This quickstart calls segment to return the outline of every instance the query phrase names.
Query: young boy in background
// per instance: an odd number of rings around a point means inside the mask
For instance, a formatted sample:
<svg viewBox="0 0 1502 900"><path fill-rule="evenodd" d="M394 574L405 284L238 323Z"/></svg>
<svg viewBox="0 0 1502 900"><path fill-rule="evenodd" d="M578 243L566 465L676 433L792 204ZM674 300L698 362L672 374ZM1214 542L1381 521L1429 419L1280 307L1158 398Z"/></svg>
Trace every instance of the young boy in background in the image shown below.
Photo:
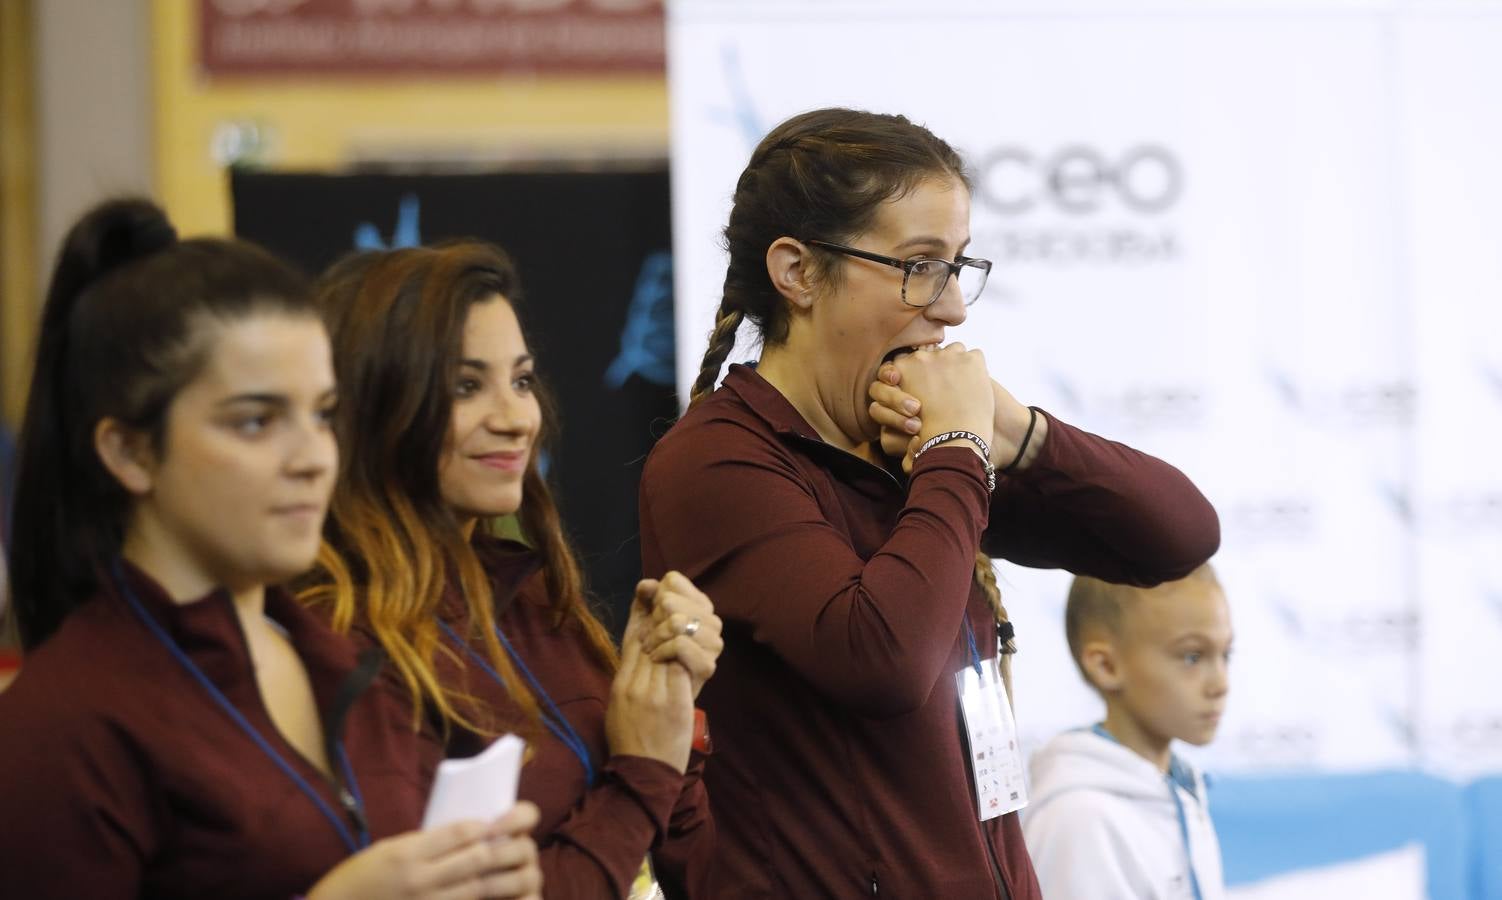
<svg viewBox="0 0 1502 900"><path fill-rule="evenodd" d="M1022 813L1025 838L1043 893L1052 900L1180 900L1212 900L1224 895L1219 845L1209 816L1204 781L1197 771L1171 752L1174 739L1202 746L1213 738L1225 705L1232 630L1225 595L1208 563L1184 579L1147 589L1111 584L1080 575L1072 583L1066 611L1066 632L1070 650L1085 680L1105 699L1105 722L1059 735L1032 756L1031 805Z"/></svg>

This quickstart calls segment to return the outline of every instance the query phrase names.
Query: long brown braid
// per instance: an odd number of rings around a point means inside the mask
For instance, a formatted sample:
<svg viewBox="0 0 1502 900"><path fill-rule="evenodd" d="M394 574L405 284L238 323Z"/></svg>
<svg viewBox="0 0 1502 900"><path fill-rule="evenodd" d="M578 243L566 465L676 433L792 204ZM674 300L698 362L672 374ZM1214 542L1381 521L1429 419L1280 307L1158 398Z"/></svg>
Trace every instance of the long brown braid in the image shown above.
<svg viewBox="0 0 1502 900"><path fill-rule="evenodd" d="M737 309L726 309L726 303L722 301L703 361L690 393L690 406L695 405L713 390L722 366L733 348L737 331L745 315Z"/></svg>

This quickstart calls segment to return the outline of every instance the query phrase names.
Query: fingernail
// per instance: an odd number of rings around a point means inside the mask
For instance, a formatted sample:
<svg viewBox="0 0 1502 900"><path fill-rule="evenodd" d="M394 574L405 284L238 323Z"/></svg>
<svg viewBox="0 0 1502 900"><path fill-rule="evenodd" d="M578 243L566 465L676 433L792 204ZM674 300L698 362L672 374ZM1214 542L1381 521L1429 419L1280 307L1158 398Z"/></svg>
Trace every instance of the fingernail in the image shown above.
<svg viewBox="0 0 1502 900"><path fill-rule="evenodd" d="M921 429L921 420L914 418L908 418L905 423L905 427L908 432L915 434Z"/></svg>
<svg viewBox="0 0 1502 900"><path fill-rule="evenodd" d="M917 400L913 399L906 399L902 404L904 412L911 416L917 414L919 410L919 404Z"/></svg>

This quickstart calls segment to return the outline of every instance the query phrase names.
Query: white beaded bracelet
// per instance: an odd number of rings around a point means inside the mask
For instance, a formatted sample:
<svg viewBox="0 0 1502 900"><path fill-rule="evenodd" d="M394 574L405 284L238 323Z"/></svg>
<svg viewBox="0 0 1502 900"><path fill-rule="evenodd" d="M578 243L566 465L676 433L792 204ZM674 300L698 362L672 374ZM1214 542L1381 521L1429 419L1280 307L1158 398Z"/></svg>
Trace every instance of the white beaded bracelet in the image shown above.
<svg viewBox="0 0 1502 900"><path fill-rule="evenodd" d="M925 452L938 445L951 440L960 439L968 440L975 444L980 451L984 466L988 491L994 492L996 481L996 470L990 459L990 449L988 444L981 436L969 431L951 431L939 434L924 442L914 454L914 463Z"/></svg>

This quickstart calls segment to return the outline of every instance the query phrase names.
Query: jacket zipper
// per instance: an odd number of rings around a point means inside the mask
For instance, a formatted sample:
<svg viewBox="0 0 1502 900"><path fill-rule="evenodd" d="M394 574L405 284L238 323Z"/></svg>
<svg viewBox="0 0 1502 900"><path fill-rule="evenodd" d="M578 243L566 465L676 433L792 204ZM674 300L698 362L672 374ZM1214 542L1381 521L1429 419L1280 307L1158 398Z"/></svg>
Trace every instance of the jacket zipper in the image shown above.
<svg viewBox="0 0 1502 900"><path fill-rule="evenodd" d="M357 842L367 846L370 840L368 820L364 808L344 780L343 731L348 712L374 681L386 658L379 648L371 647L362 651L355 668L343 680L327 713L328 719L325 724L326 751L329 761L330 782L334 788L342 808L357 830Z"/></svg>
<svg viewBox="0 0 1502 900"><path fill-rule="evenodd" d="M976 823L981 841L986 849L987 856L996 890L995 896L1001 900L1012 900L1012 895L1007 885L992 841L985 822L977 818ZM969 745L968 736L961 730L962 745L966 748L967 756L969 751ZM967 763L967 769L970 769L973 778L973 764Z"/></svg>
<svg viewBox="0 0 1502 900"><path fill-rule="evenodd" d="M363 842L368 839L370 833L367 819L363 810L355 797L343 784L341 778L335 777L330 779L331 784L335 787L339 801L351 823L356 827L357 841Z"/></svg>
<svg viewBox="0 0 1502 900"><path fill-rule="evenodd" d="M891 472L854 454L834 447L826 442L805 436L791 431L791 436L803 443L824 448L835 452L854 460L869 470L874 470L884 477L894 486L901 489L903 485ZM1005 883L994 850L982 824L978 822L981 827L982 841L986 847L994 878L1001 900L1011 900L1011 895ZM879 896L879 884L877 874L873 869L870 875L871 897Z"/></svg>
<svg viewBox="0 0 1502 900"><path fill-rule="evenodd" d="M1006 885L998 859L995 853L995 849L983 824L981 824L981 833L983 842L986 847L989 861L998 891L998 896L1003 900L1011 900L1011 894Z"/></svg>
<svg viewBox="0 0 1502 900"><path fill-rule="evenodd" d="M869 470L873 470L881 475L893 486L901 490L904 486L890 471L863 458L851 452L840 449L822 440L808 437L796 432L785 432L797 440L807 445L822 448L827 452L835 453L854 461Z"/></svg>
<svg viewBox="0 0 1502 900"><path fill-rule="evenodd" d="M342 774L342 732L345 718L350 708L371 684L385 661L384 653L377 648L368 648L361 653L357 666L340 685L327 721L323 722L326 752L329 769L327 775L278 732L281 742L310 768L319 773L330 787L349 821L356 829L355 839L357 847L368 845L370 836L365 812L358 799L345 783ZM246 658L250 659L249 642L237 615L233 620L246 652ZM270 712L257 688L255 694L266 717L270 720Z"/></svg>

